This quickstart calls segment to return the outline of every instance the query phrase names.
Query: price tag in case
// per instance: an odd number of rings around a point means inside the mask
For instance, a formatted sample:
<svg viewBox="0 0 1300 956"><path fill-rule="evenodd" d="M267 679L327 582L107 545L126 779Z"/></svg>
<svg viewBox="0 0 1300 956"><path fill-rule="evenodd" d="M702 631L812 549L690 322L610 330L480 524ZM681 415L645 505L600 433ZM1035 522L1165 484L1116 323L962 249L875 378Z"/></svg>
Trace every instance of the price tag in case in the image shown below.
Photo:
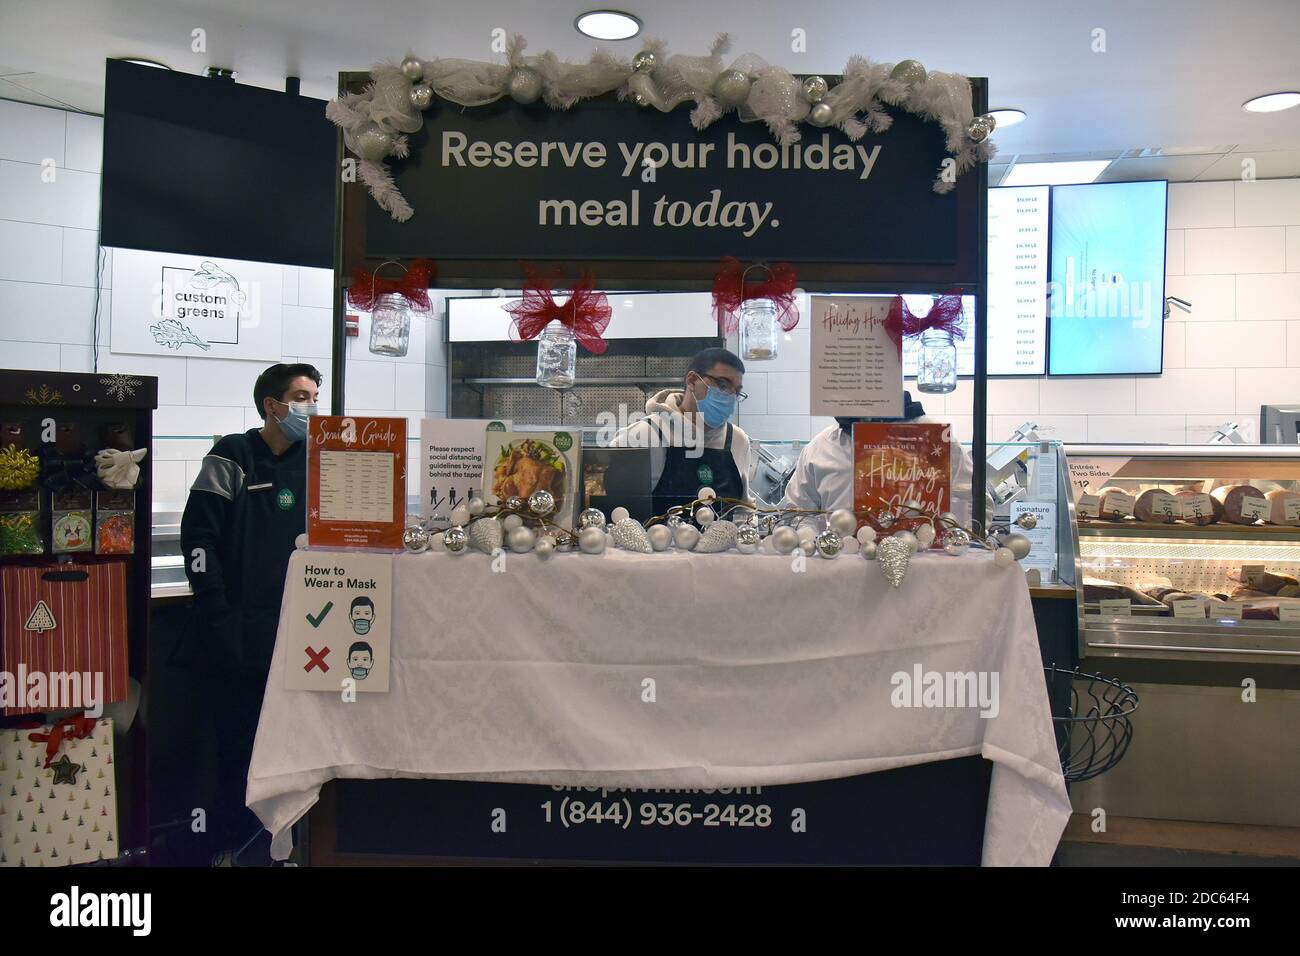
<svg viewBox="0 0 1300 956"><path fill-rule="evenodd" d="M1100 601L1100 615L1108 617L1130 617L1132 607L1130 599L1125 598L1123 599L1104 599Z"/></svg>
<svg viewBox="0 0 1300 956"><path fill-rule="evenodd" d="M1181 515L1186 518L1196 519L1213 514L1213 506L1211 496L1207 494L1197 494L1181 499L1182 510Z"/></svg>
<svg viewBox="0 0 1300 956"><path fill-rule="evenodd" d="M1250 496L1246 496L1241 499L1243 517L1255 520L1267 520L1270 511L1269 504L1266 499Z"/></svg>
<svg viewBox="0 0 1300 956"><path fill-rule="evenodd" d="M1218 619L1240 621L1243 615L1244 605L1241 601L1228 602L1214 611L1214 616Z"/></svg>
<svg viewBox="0 0 1300 956"><path fill-rule="evenodd" d="M1241 567L1241 580L1242 584L1250 587L1257 588L1262 582L1265 569L1264 564L1243 564Z"/></svg>
<svg viewBox="0 0 1300 956"><path fill-rule="evenodd" d="M1087 494L1079 495L1076 505L1079 516L1088 517L1098 517L1100 514L1100 497L1095 495Z"/></svg>
<svg viewBox="0 0 1300 956"><path fill-rule="evenodd" d="M1279 619L1281 622L1294 623L1300 623L1300 605L1284 605L1279 608Z"/></svg>
<svg viewBox="0 0 1300 956"><path fill-rule="evenodd" d="M1300 520L1300 498L1290 498L1284 501L1283 508L1283 516L1285 521L1292 522Z"/></svg>
<svg viewBox="0 0 1300 956"><path fill-rule="evenodd" d="M1205 619L1205 606L1199 601L1185 599L1172 602L1173 615L1175 618L1188 619Z"/></svg>

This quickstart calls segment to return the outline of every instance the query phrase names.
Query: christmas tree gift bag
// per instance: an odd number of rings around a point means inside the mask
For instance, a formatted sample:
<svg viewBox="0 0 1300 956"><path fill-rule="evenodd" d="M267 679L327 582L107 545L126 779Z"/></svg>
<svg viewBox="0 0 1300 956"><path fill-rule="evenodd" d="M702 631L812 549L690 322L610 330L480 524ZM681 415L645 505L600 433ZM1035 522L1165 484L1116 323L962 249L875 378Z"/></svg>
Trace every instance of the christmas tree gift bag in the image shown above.
<svg viewBox="0 0 1300 956"><path fill-rule="evenodd" d="M11 677L0 690L0 714L13 715L72 709L90 709L127 698L128 683L127 636L127 572L123 561L0 567L0 670Z"/></svg>
<svg viewBox="0 0 1300 956"><path fill-rule="evenodd" d="M113 732L112 720L82 717L32 729L0 729L0 867L35 867L64 866L113 859L118 855L118 837Z"/></svg>

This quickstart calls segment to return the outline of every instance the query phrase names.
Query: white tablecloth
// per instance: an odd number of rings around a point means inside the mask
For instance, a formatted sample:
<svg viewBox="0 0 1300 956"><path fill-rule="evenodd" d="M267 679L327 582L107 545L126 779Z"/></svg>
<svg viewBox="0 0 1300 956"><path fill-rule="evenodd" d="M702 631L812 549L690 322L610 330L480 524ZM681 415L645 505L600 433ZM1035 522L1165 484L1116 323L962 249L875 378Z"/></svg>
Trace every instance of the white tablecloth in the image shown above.
<svg viewBox="0 0 1300 956"><path fill-rule="evenodd" d="M321 784L331 779L412 777L615 787L711 787L775 785L841 777L977 754L993 761L983 851L985 865L1047 865L1071 811L1058 759L1028 590L1020 568L998 569L986 553L916 556L900 589L889 588L876 564L855 555L809 560L799 574L788 556L756 555L636 554L618 551L601 555L557 554L547 563L532 555L508 555L505 573L493 573L486 555L405 554L394 557L391 691L344 702L340 694L285 690L284 619L274 655L248 780L247 801L273 835L273 855L283 859L291 848L290 828L317 801ZM896 708L891 676L920 666L924 672L987 672L998 676L998 714L984 719L976 707ZM290 561L289 577L298 574L308 554L300 551ZM654 703L642 700L645 679L654 680Z"/></svg>

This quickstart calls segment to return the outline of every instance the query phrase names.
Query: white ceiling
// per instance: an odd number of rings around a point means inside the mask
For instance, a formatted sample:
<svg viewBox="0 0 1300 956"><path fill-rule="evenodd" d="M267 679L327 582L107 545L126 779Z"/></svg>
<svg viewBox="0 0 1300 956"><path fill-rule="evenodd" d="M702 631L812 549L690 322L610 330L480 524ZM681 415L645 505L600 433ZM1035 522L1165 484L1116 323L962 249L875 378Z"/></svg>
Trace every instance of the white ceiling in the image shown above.
<svg viewBox="0 0 1300 956"><path fill-rule="evenodd" d="M1300 175L1300 108L1273 114L1246 114L1240 103L1261 93L1300 89L1300 2L1290 0L1090 0L1082 2L1003 0L963 3L952 0L801 0L625 0L537 2L402 0L4 0L0 7L0 97L97 112L102 109L103 60L111 56L145 56L195 74L212 65L237 69L240 82L281 89L286 74L301 75L303 93L326 99L335 93L337 73L405 54L492 59L491 32L495 27L525 35L532 53L552 49L565 58L584 59L595 44L571 26L578 12L612 6L637 14L646 25L641 37L604 45L629 57L647 37L663 37L673 52L704 52L716 32L731 32L736 52L754 52L797 73L838 73L851 53L886 62L913 56L932 68L990 77L991 107L1014 106L1029 113L1026 123L995 133L1002 166L1013 159L1074 158L1072 154L1120 159L1103 178L1238 179L1243 151L1255 160L1259 178ZM206 53L192 52L192 30L206 30ZM791 34L805 30L808 52L791 52ZM1195 151L1178 155L1139 156L1137 151L1156 148ZM1096 30L1104 30L1105 52L1093 52Z"/></svg>

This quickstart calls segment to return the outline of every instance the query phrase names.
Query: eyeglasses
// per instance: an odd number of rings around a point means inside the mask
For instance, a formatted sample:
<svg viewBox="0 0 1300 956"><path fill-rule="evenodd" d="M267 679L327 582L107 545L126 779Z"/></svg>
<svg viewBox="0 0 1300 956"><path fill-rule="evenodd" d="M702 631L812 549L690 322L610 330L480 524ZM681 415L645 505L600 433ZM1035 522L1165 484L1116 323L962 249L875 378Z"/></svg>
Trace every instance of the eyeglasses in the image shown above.
<svg viewBox="0 0 1300 956"><path fill-rule="evenodd" d="M740 403L744 401L750 396L731 382L705 373L703 377L712 383L721 390L725 394L735 396Z"/></svg>

